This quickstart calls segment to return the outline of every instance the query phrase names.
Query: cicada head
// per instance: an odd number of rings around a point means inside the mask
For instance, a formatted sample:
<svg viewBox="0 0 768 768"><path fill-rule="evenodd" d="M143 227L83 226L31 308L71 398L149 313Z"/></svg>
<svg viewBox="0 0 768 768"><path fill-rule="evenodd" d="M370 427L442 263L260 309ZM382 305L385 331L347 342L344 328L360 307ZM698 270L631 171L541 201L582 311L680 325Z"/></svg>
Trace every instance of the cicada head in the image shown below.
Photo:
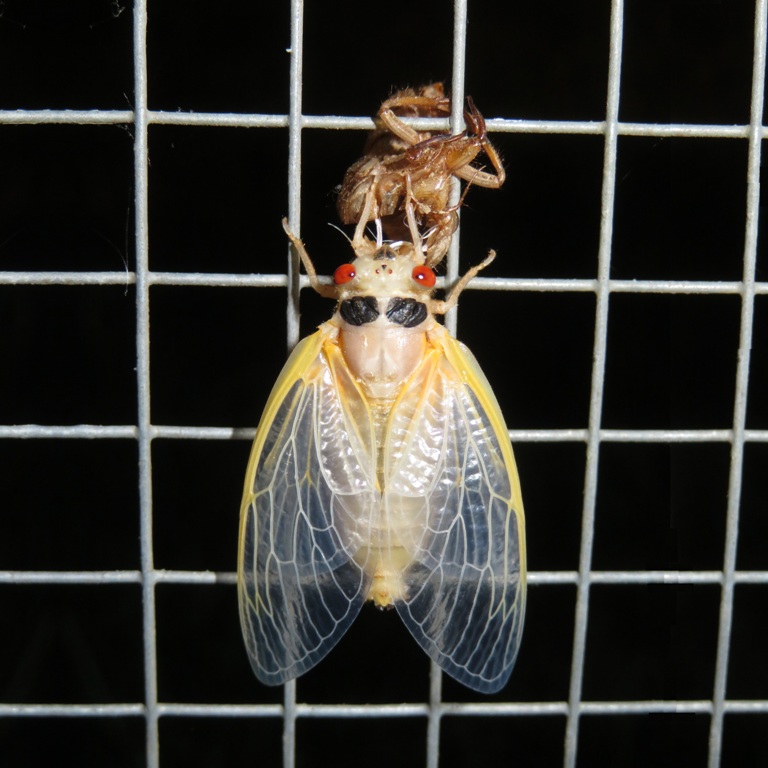
<svg viewBox="0 0 768 768"><path fill-rule="evenodd" d="M357 258L352 262L343 264L336 269L333 278L341 300L358 295L375 296L379 298L386 298L395 296L408 297L424 300L432 294L436 283L435 272L423 263L423 258L411 242L384 243L378 246L367 240L368 247L355 249Z"/></svg>

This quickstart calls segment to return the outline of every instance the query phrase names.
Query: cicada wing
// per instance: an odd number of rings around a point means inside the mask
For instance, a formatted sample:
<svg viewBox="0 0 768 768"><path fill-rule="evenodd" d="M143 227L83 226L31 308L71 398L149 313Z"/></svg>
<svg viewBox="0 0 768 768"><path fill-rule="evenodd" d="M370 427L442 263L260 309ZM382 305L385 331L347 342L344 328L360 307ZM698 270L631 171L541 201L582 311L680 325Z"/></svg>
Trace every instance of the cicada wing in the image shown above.
<svg viewBox="0 0 768 768"><path fill-rule="evenodd" d="M260 681L274 686L303 673L319 662L339 640L358 613L369 590L370 579L358 557L368 536L372 514L381 502L376 483L374 436L368 407L329 333L322 329L296 347L273 390L255 437L247 474L241 511L238 581L241 624L252 667Z"/></svg>
<svg viewBox="0 0 768 768"><path fill-rule="evenodd" d="M443 670L468 687L489 694L506 685L520 645L525 607L525 549L523 509L517 472L507 431L496 400L474 357L463 345L441 332L437 343L400 397L392 414L386 449L384 512L390 522L391 545L406 549L410 561L402 573L402 599L396 603L399 614L420 645Z"/></svg>

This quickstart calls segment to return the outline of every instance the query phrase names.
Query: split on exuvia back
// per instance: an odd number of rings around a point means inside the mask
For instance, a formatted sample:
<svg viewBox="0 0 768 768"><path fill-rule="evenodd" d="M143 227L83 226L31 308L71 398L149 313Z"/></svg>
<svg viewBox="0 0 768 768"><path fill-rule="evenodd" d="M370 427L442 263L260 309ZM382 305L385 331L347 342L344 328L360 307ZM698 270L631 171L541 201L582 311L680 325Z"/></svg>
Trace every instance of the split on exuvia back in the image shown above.
<svg viewBox="0 0 768 768"><path fill-rule="evenodd" d="M405 89L383 103L378 115L385 115L368 144L369 152L348 171L338 200L342 220L358 217L352 244L355 260L336 269L333 286L320 282L302 242L283 225L301 257L314 289L337 302L334 316L295 348L272 390L256 434L248 466L241 509L238 578L241 624L251 664L261 682L278 685L314 667L342 637L367 599L380 608L395 608L418 643L445 672L472 689L490 694L508 681L520 645L525 605L525 545L523 508L517 471L505 424L492 390L471 353L434 318L450 309L467 283L495 257L494 253L460 279L444 302L432 297L436 280L433 268L445 254L456 226L456 212L443 192L454 176L492 188L503 183L503 167L485 135L485 122L471 103L464 134L416 133L401 117L447 114L451 106L438 83L415 91ZM483 150L497 173L487 173L471 164ZM378 235L369 240L365 226L373 221ZM394 241L392 233L402 231L408 236Z"/></svg>

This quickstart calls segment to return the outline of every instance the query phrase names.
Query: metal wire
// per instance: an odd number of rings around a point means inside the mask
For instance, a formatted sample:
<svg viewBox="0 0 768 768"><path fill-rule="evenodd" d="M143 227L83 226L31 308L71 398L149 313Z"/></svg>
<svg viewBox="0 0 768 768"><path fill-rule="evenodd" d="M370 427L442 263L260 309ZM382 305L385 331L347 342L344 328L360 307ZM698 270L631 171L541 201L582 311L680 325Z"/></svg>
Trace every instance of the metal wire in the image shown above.
<svg viewBox="0 0 768 768"><path fill-rule="evenodd" d="M720 764L728 666L730 652L736 560L744 455L745 429L754 315L758 227L758 209L760 197L761 132L763 116L766 56L766 0L757 3L755 15L749 146L747 180L747 201L741 318L731 452L723 575L712 717L710 725L709 768L716 768Z"/></svg>
<svg viewBox="0 0 768 768"><path fill-rule="evenodd" d="M146 4L138 1L134 6L134 50L135 130L134 151L136 282L136 321L138 415L139 487L143 628L146 744L146 768L159 768L156 623L152 505L152 472L150 392L149 315L148 251L149 245L148 222L148 133L147 110Z"/></svg>
<svg viewBox="0 0 768 768"><path fill-rule="evenodd" d="M444 703L439 668L432 664L429 701L423 704L332 705L297 703L295 682L285 686L283 705L175 704L158 702L155 591L156 584L233 584L236 577L230 572L155 570L153 554L151 441L155 439L252 440L253 429L169 426L152 424L149 361L149 288L154 285L286 288L288 297L288 347L298 341L299 294L309 281L299 275L297 255L288 251L286 274L249 275L152 272L149 268L147 132L150 125L268 128L289 128L289 222L297 234L300 226L301 140L303 130L366 130L374 126L370 118L302 115L303 1L291 0L290 110L287 115L202 114L152 111L147 108L146 3L134 2L134 60L135 110L30 110L0 111L0 124L134 125L135 134L134 165L136 197L136 269L132 272L0 272L0 285L136 285L136 325L138 416L136 425L0 425L0 439L126 439L138 443L141 557L141 570L70 571L0 571L0 584L141 584L143 610L144 702L106 705L56 704L0 704L0 717L141 717L146 723L146 760L148 768L160 768L158 727L159 717L281 717L283 721L283 759L285 768L296 765L296 719L315 717L414 717L427 719L427 768L438 767L442 716L566 716L565 768L575 768L582 716L666 713L710 715L709 767L721 764L723 719L726 714L768 713L768 701L726 700L734 589L737 584L768 584L768 571L735 570L745 442L768 442L768 430L748 430L745 423L755 296L768 294L768 282L755 282L761 142L768 134L762 123L765 77L767 0L757 0L750 124L746 125L662 125L619 122L623 24L623 1L612 0L606 117L604 121L488 120L488 129L497 132L604 136L605 141L598 273L596 279L527 279L477 278L468 288L475 290L588 292L597 296L589 420L587 429L514 430L509 433L515 442L573 442L585 444L587 457L578 571L539 571L529 574L530 585L572 585L577 589L572 660L568 700L554 702ZM739 281L611 280L610 269L618 136L712 138L748 141L749 161L743 278ZM603 429L601 424L610 296L615 293L740 295L742 323L732 429L644 430ZM727 443L731 452L725 548L722 571L593 571L592 556L600 447L605 442ZM591 586L597 584L684 584L721 586L721 598L715 679L711 699L680 701L583 701L582 691ZM467 0L454 1L453 126L460 124L465 65ZM425 119L413 121L421 129L447 128L449 121ZM457 274L457 251L454 246L448 260L448 281Z"/></svg>
<svg viewBox="0 0 768 768"><path fill-rule="evenodd" d="M569 696L569 707L566 731L564 766L574 768L576 764L583 674L585 658L590 588L590 576L593 545L600 442L599 430L601 425L607 342L608 308L610 295L608 288L610 269L615 192L620 84L623 23L623 0L613 0L611 10L610 44L605 142L601 210L601 225L598 264L596 315L586 464L578 583Z"/></svg>
<svg viewBox="0 0 768 768"><path fill-rule="evenodd" d="M290 115L169 112L158 110L146 110L147 125L161 125L258 128L284 128L289 126ZM52 124L87 125L129 124L135 121L135 112L127 110L0 110L0 123L11 125L29 125ZM614 126L618 136L674 138L715 138L748 139L751 134L751 125L664 124L620 122ZM486 120L488 131L503 133L576 135L605 136L606 125L605 121L579 121L495 118ZM312 115L302 115L299 122L302 129L367 131L375 127L371 117ZM447 130L450 122L444 119L422 118L409 118L407 122L419 130ZM768 138L768 127L758 126L759 138Z"/></svg>

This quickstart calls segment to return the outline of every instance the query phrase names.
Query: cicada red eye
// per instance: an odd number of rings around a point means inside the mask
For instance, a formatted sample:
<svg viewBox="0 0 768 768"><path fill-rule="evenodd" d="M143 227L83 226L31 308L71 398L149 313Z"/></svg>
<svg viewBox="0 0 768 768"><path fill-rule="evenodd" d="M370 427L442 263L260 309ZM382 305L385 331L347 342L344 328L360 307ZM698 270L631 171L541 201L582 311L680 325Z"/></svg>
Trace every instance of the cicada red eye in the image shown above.
<svg viewBox="0 0 768 768"><path fill-rule="evenodd" d="M420 285L430 288L436 285L436 276L432 269L424 265L413 268L412 275L413 279Z"/></svg>
<svg viewBox="0 0 768 768"><path fill-rule="evenodd" d="M356 275L355 267L351 264L347 263L341 265L335 270L333 278L335 285L341 285L347 283L354 279Z"/></svg>

